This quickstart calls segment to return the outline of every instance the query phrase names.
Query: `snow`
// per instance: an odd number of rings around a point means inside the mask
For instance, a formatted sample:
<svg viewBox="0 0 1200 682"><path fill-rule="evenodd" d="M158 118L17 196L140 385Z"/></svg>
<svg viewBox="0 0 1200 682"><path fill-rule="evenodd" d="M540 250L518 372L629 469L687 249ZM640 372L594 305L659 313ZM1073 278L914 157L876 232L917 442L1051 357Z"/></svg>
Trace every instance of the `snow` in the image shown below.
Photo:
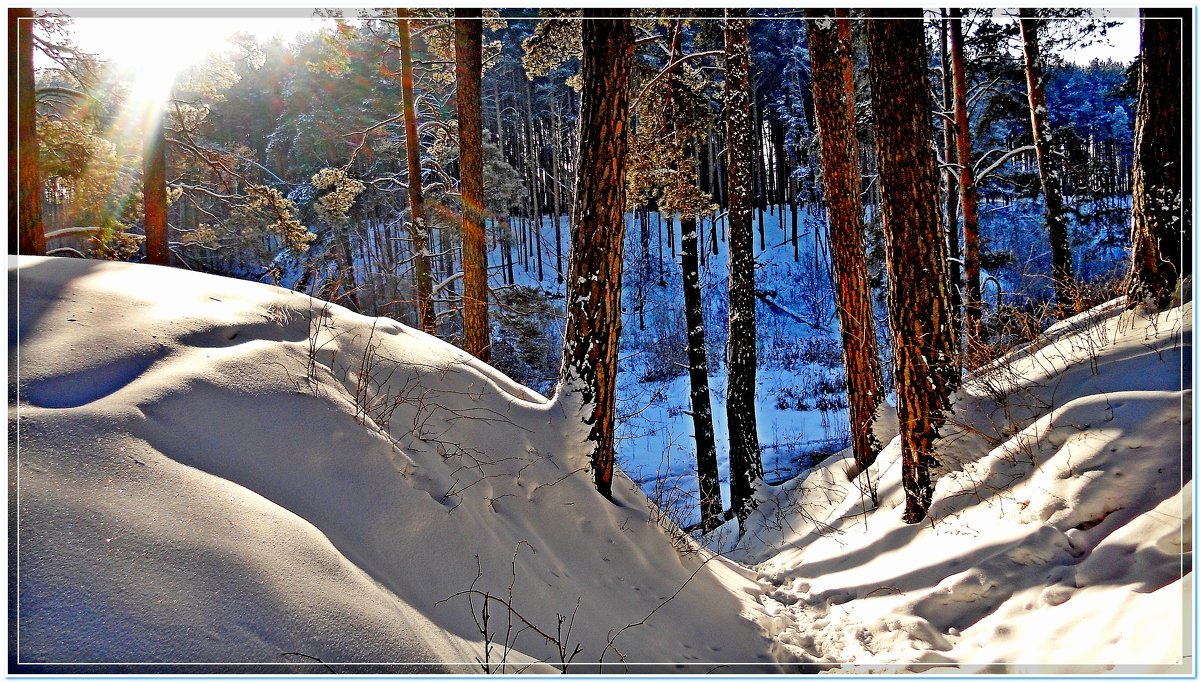
<svg viewBox="0 0 1200 682"><path fill-rule="evenodd" d="M553 636L559 616L574 620L566 650L581 646L570 672L733 672L796 671L797 662L845 672L1186 673L1192 669L1191 308L1150 315L1112 302L1054 326L1035 344L1014 350L965 382L938 447L942 459L929 521L905 526L894 415L884 404L875 431L885 447L876 464L851 481L853 457L842 451L785 484L760 488L748 533L736 543L736 521L712 541L727 553L715 556L676 531L624 474L614 477L612 504L595 493L583 451L584 426L566 417L573 406L554 403L433 337L388 320L367 318L284 289L152 266L22 256L10 259L9 417L11 493L16 499L16 575L12 581L15 671L77 672L83 663L247 663L250 670L326 672L311 656L340 671L477 672L507 655L508 671L556 672L559 649L491 600L487 639L478 630L482 592L508 602L530 623ZM690 431L673 428L670 416L645 438L628 422L621 445L635 463L666 456ZM762 431L841 431L845 425L801 424L796 411L759 406ZM760 373L764 383L792 381L790 370ZM724 376L713 376L714 409L720 401ZM686 397L686 377L667 388Z"/></svg>
<svg viewBox="0 0 1200 682"><path fill-rule="evenodd" d="M892 440L868 472L878 488L879 506L871 504L865 478L846 480L853 461L848 451L832 457L804 477L766 494L732 557L757 564L760 577L776 589L763 597L770 630L794 656L856 672L912 671L1015 673L1180 673L1192 668L1187 606L1192 600L1191 543L1191 449L1191 389L1181 379L1191 375L1191 307L1150 316L1112 303L1050 328L1042 345L1015 351L966 383L937 448L942 459L929 520L918 526L903 525L898 440Z"/></svg>
<svg viewBox="0 0 1200 682"><path fill-rule="evenodd" d="M614 504L600 498L573 451L581 433L549 402L447 344L391 321L372 320L282 289L166 268L64 259L10 258L10 290L20 293L11 309L10 353L20 350L19 372L10 379L10 419L21 439L10 467L19 478L17 655L22 664L101 662L240 662L299 665L310 655L330 664L407 662L455 672L478 671L484 643L462 591L473 586L507 601L530 622L554 634L557 614L576 615L569 642L583 646L574 669L605 659L605 670L675 670L675 663L759 663L773 669L769 641L750 617L759 586L730 564L698 549L680 556L635 485L623 478L614 479ZM395 397L392 413L356 418L355 391L367 346L377 346L370 393ZM517 637L509 661L558 660L556 648L527 630ZM506 630L506 607L490 604L493 666L519 629ZM645 623L608 642L624 626L638 622L679 591Z"/></svg>

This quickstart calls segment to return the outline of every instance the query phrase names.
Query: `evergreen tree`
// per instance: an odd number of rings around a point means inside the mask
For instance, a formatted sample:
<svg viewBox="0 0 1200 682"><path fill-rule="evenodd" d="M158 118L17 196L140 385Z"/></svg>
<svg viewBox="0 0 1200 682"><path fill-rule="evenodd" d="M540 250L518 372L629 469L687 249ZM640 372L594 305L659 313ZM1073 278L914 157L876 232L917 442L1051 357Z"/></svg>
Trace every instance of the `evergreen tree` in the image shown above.
<svg viewBox="0 0 1200 682"><path fill-rule="evenodd" d="M860 190L859 153L855 132L853 47L848 12L837 10L838 19L831 10L808 10L808 37L812 66L814 107L820 142L821 164L828 209L832 265L850 411L851 438L857 471L864 472L874 461L881 446L871 430L883 395L874 317L866 268L866 254Z"/></svg>
<svg viewBox="0 0 1200 682"><path fill-rule="evenodd" d="M166 141L162 115L157 106L147 107L143 124L144 143L143 150L143 195L146 263L168 265L170 261L167 214L166 157Z"/></svg>
<svg viewBox="0 0 1200 682"><path fill-rule="evenodd" d="M1142 47L1134 142L1132 239L1131 262L1128 283L1128 299L1131 306L1144 302L1161 309L1169 306L1179 278L1190 275L1190 259L1182 237L1190 226L1190 202L1185 201L1191 183L1185 158L1180 154L1191 149L1191 141L1183 136L1190 130L1190 101L1185 104L1181 99L1190 86L1181 79L1191 71L1183 67L1191 46L1185 50L1182 35L1190 30L1182 24L1190 19L1188 11L1141 9Z"/></svg>
<svg viewBox="0 0 1200 682"><path fill-rule="evenodd" d="M1076 292L1066 211L1062 194L1063 169L1061 163L1052 150L1052 134L1050 130L1045 87L1046 79L1039 41L1039 19L1033 9L1023 8L1019 10L1019 24L1023 48L1029 109L1032 132L1045 206L1045 218L1052 260L1052 276L1055 286L1056 316L1061 319L1074 313L1076 308Z"/></svg>
<svg viewBox="0 0 1200 682"><path fill-rule="evenodd" d="M482 73L482 11L459 8L455 10L457 110L458 114L460 185L462 211L464 328L464 346L467 351L486 362L490 360L487 266L484 220L481 77Z"/></svg>
<svg viewBox="0 0 1200 682"><path fill-rule="evenodd" d="M570 418L579 418L588 430L584 441L598 492L610 500L615 457L614 426L617 364L621 324L621 280L624 244L625 182L630 76L634 38L626 10L593 10L594 17L582 20L583 53L581 67L580 141L575 194L576 200L572 243L567 276L567 315L560 382L556 398Z"/></svg>
<svg viewBox="0 0 1200 682"><path fill-rule="evenodd" d="M728 10L725 22L725 108L728 148L727 175L729 242L729 326L727 344L727 420L729 432L731 507L741 524L754 508L753 495L763 476L756 417L757 342L755 312L755 267L752 213L752 180L755 138L751 122L751 105L750 62L747 20L728 18Z"/></svg>
<svg viewBox="0 0 1200 682"><path fill-rule="evenodd" d="M934 443L958 380L955 345L947 285L946 245L941 233L936 158L930 143L933 139L931 98L925 76L927 64L921 10L870 10L867 26L870 81L874 95L875 132L888 267L889 307L895 364L895 379L902 460L902 479L906 497L905 522L919 523L927 514L933 491L932 468L937 464Z"/></svg>
<svg viewBox="0 0 1200 682"><path fill-rule="evenodd" d="M8 174L9 178L9 254L45 254L46 248L41 216L41 183L38 165L39 150L36 129L36 105L33 60L33 10L26 8L10 8L8 18L9 142Z"/></svg>
<svg viewBox="0 0 1200 682"><path fill-rule="evenodd" d="M974 174L970 118L968 110L968 83L964 53L962 22L962 9L951 7L949 26L952 65L955 143L956 160L959 170L958 187L961 197L962 232L963 236L963 268L965 276L965 309L964 324L966 332L966 348L968 352L980 341L982 313L981 304L981 276L978 198Z"/></svg>
<svg viewBox="0 0 1200 682"><path fill-rule="evenodd" d="M412 45L409 26L409 12L400 8L397 12L398 41L401 57L401 79L406 151L408 171L408 192L410 208L410 233L417 293L418 328L430 334L436 335L437 329L432 293L433 285L430 257L430 232L425 209L421 170L420 148L415 116L413 68L412 63Z"/></svg>

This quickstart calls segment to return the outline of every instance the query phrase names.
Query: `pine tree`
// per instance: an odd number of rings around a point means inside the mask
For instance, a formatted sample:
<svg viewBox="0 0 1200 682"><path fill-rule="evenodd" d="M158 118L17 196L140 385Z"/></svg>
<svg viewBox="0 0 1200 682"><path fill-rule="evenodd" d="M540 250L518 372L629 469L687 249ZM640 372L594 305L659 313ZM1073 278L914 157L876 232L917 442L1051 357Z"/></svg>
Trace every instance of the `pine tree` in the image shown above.
<svg viewBox="0 0 1200 682"><path fill-rule="evenodd" d="M1190 206L1186 200L1190 179L1183 152L1191 149L1191 140L1183 138L1191 129L1183 118L1190 118L1190 101L1185 104L1180 99L1190 86L1181 79L1191 71L1183 68L1183 61L1190 52L1190 44L1185 51L1182 35L1189 30L1182 23L1189 20L1188 11L1141 9L1142 51L1134 137L1132 248L1128 287L1128 301L1131 306L1144 302L1161 310L1169 306L1179 277L1190 275L1190 258L1183 242L1184 231L1190 226Z"/></svg>
<svg viewBox="0 0 1200 682"><path fill-rule="evenodd" d="M702 296L699 274L699 240L695 213L680 216L681 230L681 263L685 301L685 323L687 327L687 350L693 429L696 446L697 472L701 525L706 532L720 525L720 517L723 511L709 385Z"/></svg>
<svg viewBox="0 0 1200 682"><path fill-rule="evenodd" d="M417 316L418 328L430 334L436 334L436 319L432 295L433 285L429 251L430 247L430 233L425 211L421 171L420 148L415 115L415 101L412 59L412 48L407 9L397 9L398 40L401 57L401 83L408 175L408 191L410 210L410 233L417 293Z"/></svg>
<svg viewBox="0 0 1200 682"><path fill-rule="evenodd" d="M858 145L855 133L853 48L848 12L838 9L836 22L831 10L808 10L808 37L813 79L813 101L820 143L821 166L828 206L829 232L837 308L841 330L847 394L849 399L851 436L857 470L863 473L874 461L881 446L872 431L877 409L883 398L882 381L875 326L866 266Z"/></svg>
<svg viewBox="0 0 1200 682"><path fill-rule="evenodd" d="M596 10L588 12L597 18L583 19L582 91L579 151L575 195L575 216L567 279L567 318L557 400L571 417L578 417L588 429L585 441L598 492L610 499L615 456L614 425L617 362L621 324L621 283L624 237L625 182L630 73L632 64L633 36L627 10Z"/></svg>
<svg viewBox="0 0 1200 682"><path fill-rule="evenodd" d="M727 182L729 238L729 323L727 346L727 419L730 443L729 447L731 507L741 524L752 510L754 492L763 476L757 428L755 399L757 362L755 306L755 277L752 180L755 140L751 122L750 62L747 20L728 18L728 10L725 22L725 111L728 143Z"/></svg>
<svg viewBox="0 0 1200 682"><path fill-rule="evenodd" d="M962 24L962 9L950 7L950 40L952 59L956 156L959 169L958 187L960 191L963 241L963 260L965 280L965 291L964 322L968 352L980 341L982 312L981 305L981 277L980 244L977 189L974 176L970 121L968 110L968 85L964 52Z"/></svg>
<svg viewBox="0 0 1200 682"><path fill-rule="evenodd" d="M889 306L895 362L895 378L902 458L902 479L906 497L905 522L917 523L926 516L933 492L932 468L937 462L933 445L958 382L955 346L947 285L946 245L941 232L936 157L932 147L932 104L925 73L927 62L920 9L903 10L871 10L867 28L870 74L875 120L875 135L888 272Z"/></svg>
<svg viewBox="0 0 1200 682"><path fill-rule="evenodd" d="M455 10L456 62L455 68L460 157L459 161L461 193L463 254L464 346L467 351L485 362L490 360L487 266L484 218L481 79L482 75L482 10L460 8Z"/></svg>
<svg viewBox="0 0 1200 682"><path fill-rule="evenodd" d="M945 158L944 178L946 190L945 213L945 230L948 247L951 305L956 336L961 327L963 309L962 292L962 255L960 246L961 236L958 223L959 211L959 194L956 170L957 162L956 126L952 120L942 117L943 146ZM951 112L954 107L953 75L951 71L951 51L949 45L949 15L947 9L940 9L941 19L939 27L940 47L940 61L942 68L942 111Z"/></svg>
<svg viewBox="0 0 1200 682"><path fill-rule="evenodd" d="M1045 216L1052 261L1052 276L1055 286L1056 316L1061 319L1074 313L1076 306L1072 257L1061 185L1063 174L1062 165L1052 151L1053 136L1049 128L1045 86L1045 77L1038 36L1039 21L1034 10L1022 7L1019 11L1019 24L1024 54L1029 108L1034 145L1045 206Z"/></svg>
<svg viewBox="0 0 1200 682"><path fill-rule="evenodd" d="M10 8L8 17L9 25L9 65L8 69L9 91L9 154L8 165L9 187L9 253L17 254L43 255L46 249L41 213L41 184L38 163L39 153L36 129L36 108L33 57L33 10L26 8Z"/></svg>
<svg viewBox="0 0 1200 682"><path fill-rule="evenodd" d="M143 195L146 263L168 265L170 261L167 215L166 158L165 132L161 112L152 107L147 113L143 124Z"/></svg>

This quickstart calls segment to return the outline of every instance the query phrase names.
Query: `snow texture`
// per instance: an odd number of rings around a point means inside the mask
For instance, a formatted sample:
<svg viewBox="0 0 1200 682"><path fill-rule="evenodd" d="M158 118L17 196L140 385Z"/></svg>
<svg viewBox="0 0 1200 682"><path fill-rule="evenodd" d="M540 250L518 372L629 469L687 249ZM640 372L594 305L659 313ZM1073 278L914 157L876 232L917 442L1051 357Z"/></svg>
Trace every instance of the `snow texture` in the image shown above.
<svg viewBox="0 0 1200 682"><path fill-rule="evenodd" d="M13 671L154 671L172 664L223 664L202 671L477 672L506 658L508 671L554 672L560 665L557 647L491 600L486 638L478 629L482 592L509 603L528 623L581 649L570 672L757 672L819 668L849 672L1182 673L1191 669L1191 308L1149 315L1114 302L1052 327L1037 344L1015 350L966 381L938 447L942 462L929 521L905 526L894 416L884 408L876 430L885 447L877 463L850 481L851 453L842 451L787 484L762 488L749 530L727 557L710 554L670 527L628 478L616 476L611 504L595 493L583 451L584 429L559 406L437 339L389 320L367 318L284 289L151 266L50 258L10 258L9 406L10 493L15 499L15 573L10 584Z"/></svg>
<svg viewBox="0 0 1200 682"><path fill-rule="evenodd" d="M10 378L10 437L20 435L10 459L18 499L16 656L21 664L56 672L55 663L240 663L302 665L313 656L343 672L342 663L405 663L395 671L480 671L476 658L496 664L511 644L508 662L558 661L557 648L519 622L509 631L507 607L490 602L490 655L476 624L482 599L454 595L471 587L505 600L538 629L555 635L557 615L574 616L567 653L580 644L572 671L636 671L707 670L720 663L751 663L751 670L774 670L769 641L755 622L759 585L733 564L699 549L681 557L636 486L623 477L613 481L614 504L598 496L578 452L583 431L563 418L556 406L446 343L391 321L366 318L283 289L164 268L66 259L10 258L10 362L20 370ZM360 375L369 376L370 414L364 417L355 397ZM542 663L529 671L554 672Z"/></svg>
<svg viewBox="0 0 1200 682"><path fill-rule="evenodd" d="M847 481L854 460L848 451L830 458L804 476L764 495L733 557L754 563L762 580L776 588L761 599L770 617L763 624L793 656L853 672L1120 673L1182 673L1191 669L1192 538L1191 397L1191 306L1149 316L1113 302L1048 329L1041 344L1019 349L976 374L956 397L956 408L937 446L942 461L929 519L917 526L904 526L898 440L892 440L866 475ZM866 489L877 485L880 504L874 506Z"/></svg>

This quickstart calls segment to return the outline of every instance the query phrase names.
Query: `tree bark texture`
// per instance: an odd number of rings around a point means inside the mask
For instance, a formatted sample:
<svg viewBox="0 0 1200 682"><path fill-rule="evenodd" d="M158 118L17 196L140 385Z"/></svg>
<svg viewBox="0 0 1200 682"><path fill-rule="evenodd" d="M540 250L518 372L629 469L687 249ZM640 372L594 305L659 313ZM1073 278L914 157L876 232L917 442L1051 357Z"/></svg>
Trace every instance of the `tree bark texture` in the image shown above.
<svg viewBox="0 0 1200 682"><path fill-rule="evenodd" d="M143 124L143 196L146 263L168 265L170 258L167 218L166 157L166 145L162 112L156 107L148 107Z"/></svg>
<svg viewBox="0 0 1200 682"><path fill-rule="evenodd" d="M419 329L436 336L436 319L432 295L433 285L429 251L430 235L424 204L421 174L420 147L415 113L411 39L408 20L409 12L405 9L397 9L398 42L401 55L401 91L409 184L408 193L410 208L410 236L414 262L414 270L417 298L417 323Z"/></svg>
<svg viewBox="0 0 1200 682"><path fill-rule="evenodd" d="M968 110L968 85L964 52L962 24L962 9L950 8L950 38L952 57L956 154L960 175L958 184L961 196L961 202L965 288L964 323L968 353L980 340L982 314L981 301L981 278L980 245L977 190L974 177L970 120Z"/></svg>
<svg viewBox="0 0 1200 682"><path fill-rule="evenodd" d="M853 63L850 21L845 10L838 10L838 20L830 10L809 10L807 26L812 70L815 117L819 133L821 166L828 209L832 264L849 403L851 437L857 469L862 472L874 462L881 446L872 431L877 409L883 397L881 368L866 263L858 145L855 132Z"/></svg>
<svg viewBox="0 0 1200 682"><path fill-rule="evenodd" d="M1128 281L1128 299L1130 306L1145 302L1161 310L1169 306L1179 278L1190 274L1190 257L1184 247L1183 236L1190 227L1190 211L1185 212L1183 198L1190 188L1190 177L1183 178L1187 169L1185 153L1191 150L1190 138L1185 147L1184 130L1190 131L1190 106L1183 107L1182 96L1190 84L1183 82L1183 58L1191 52L1183 50L1183 32L1191 30L1182 23L1191 19L1186 11L1143 9L1141 13L1142 53L1139 90L1134 131L1133 199L1131 264Z"/></svg>
<svg viewBox="0 0 1200 682"><path fill-rule="evenodd" d="M463 254L464 347L467 351L484 362L490 361L490 331L488 319L488 290L484 211L482 131L482 14L480 9L455 9L456 67L456 97L459 132Z"/></svg>
<svg viewBox="0 0 1200 682"><path fill-rule="evenodd" d="M727 418L729 437L731 507L741 524L752 510L754 492L763 475L757 428L755 395L757 359L755 305L755 262L754 253L752 177L754 160L753 150L757 137L751 127L751 101L748 20L725 18L726 77L725 98L728 155L727 174L729 241L729 323L727 347Z"/></svg>
<svg viewBox="0 0 1200 682"><path fill-rule="evenodd" d="M690 386L690 399L696 447L697 474L701 525L705 532L719 526L723 510L709 386L701 285L699 275L699 233L695 216L685 215L681 217L681 263L685 304L685 317L687 328L687 350Z"/></svg>
<svg viewBox="0 0 1200 682"><path fill-rule="evenodd" d="M567 314L558 400L571 410L575 409L588 429L586 444L598 492L610 499L615 454L614 427L617 361L621 328L621 283L624 241L625 182L629 101L629 81L632 62L633 38L627 10L595 10L588 13L604 18L583 19L582 93L575 217L567 278Z"/></svg>
<svg viewBox="0 0 1200 682"><path fill-rule="evenodd" d="M44 255L46 248L41 216L41 182L38 163L39 149L36 133L36 100L33 61L33 10L26 8L10 8L8 12L9 30L8 55L9 104L8 163L9 191L8 199L9 221L9 254Z"/></svg>
<svg viewBox="0 0 1200 682"><path fill-rule="evenodd" d="M868 24L869 71L875 106L875 142L881 188L881 207L887 254L890 317L893 337L898 415L902 456L902 477L906 498L904 521L916 524L926 516L933 492L932 468L937 462L933 445L958 382L953 331L947 286L946 248L939 222L940 212L935 154L930 144L933 139L931 98L925 76L926 58L922 20L901 17L920 17L920 10L872 10Z"/></svg>
<svg viewBox="0 0 1200 682"><path fill-rule="evenodd" d="M1052 258L1052 276L1055 286L1056 316L1061 319L1075 313L1076 305L1072 258L1061 184L1063 174L1062 165L1052 152L1053 137L1049 128L1045 89L1045 75L1040 53L1038 34L1039 21L1034 10L1023 8L1019 10L1019 24L1023 47L1032 132L1045 206L1045 218Z"/></svg>

